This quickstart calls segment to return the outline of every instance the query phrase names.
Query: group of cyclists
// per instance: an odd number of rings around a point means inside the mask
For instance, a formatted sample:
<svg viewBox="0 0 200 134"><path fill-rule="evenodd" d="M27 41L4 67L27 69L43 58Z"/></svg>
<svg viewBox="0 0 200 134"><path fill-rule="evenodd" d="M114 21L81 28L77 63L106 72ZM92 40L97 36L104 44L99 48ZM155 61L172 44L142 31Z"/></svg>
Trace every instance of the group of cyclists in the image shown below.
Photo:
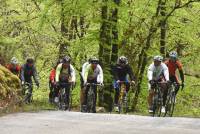
<svg viewBox="0 0 200 134"><path fill-rule="evenodd" d="M158 55L153 57L153 62L148 68L147 76L148 80L149 91L148 100L149 112L151 113L153 111L152 106L152 100L154 93L154 87L155 89L154 82L157 81L175 82L179 85L182 85L182 89L184 86L184 77L182 65L178 58L177 52L173 51L169 53L169 59L164 61L163 57ZM66 56L58 60L56 64L52 69L50 73L49 80L50 89L49 98L49 103L57 103L59 100L58 96L60 88L62 87L62 83L70 83L71 86L75 86L76 80L76 72L71 62L71 58L68 56ZM96 57L92 57L82 65L80 74L81 82L80 98L81 108L82 112L87 104L87 96L88 88L87 83L97 83L103 86L103 71L100 64L99 65L99 61ZM115 89L114 104L114 109L116 112L119 110L118 105L118 101L120 90L120 82L126 82L126 92L128 93L130 88L130 84L135 84L136 78L130 65L127 58L124 56L120 56L117 61L115 65L111 67L112 72L114 80L113 81L113 88ZM32 78L33 77L37 87L41 86L40 85L36 69L33 58L28 58L25 64L21 66L19 64L17 58L13 57L10 62L10 64L5 65L11 72L19 77L21 81L22 85L26 83L33 85ZM162 85L163 93L163 101L162 112L165 112L165 105L168 87L165 83ZM176 74L177 68L179 72L181 80L181 84ZM95 94L95 103L96 105L97 91L97 86L94 90ZM180 86L176 86L176 94L178 93ZM95 114L96 109L94 105L93 111ZM68 90L70 90L70 86Z"/></svg>

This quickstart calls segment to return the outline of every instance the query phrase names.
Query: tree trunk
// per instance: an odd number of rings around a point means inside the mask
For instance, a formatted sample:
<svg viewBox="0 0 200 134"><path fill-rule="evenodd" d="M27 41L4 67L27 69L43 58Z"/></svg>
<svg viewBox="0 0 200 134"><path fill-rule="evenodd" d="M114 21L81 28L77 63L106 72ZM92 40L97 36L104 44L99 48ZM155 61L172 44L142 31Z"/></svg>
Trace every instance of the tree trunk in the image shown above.
<svg viewBox="0 0 200 134"><path fill-rule="evenodd" d="M164 58L166 55L166 30L167 32L166 27L167 23L165 19L166 15L166 1L167 0L161 2L161 10L160 15L161 13L162 18L160 22L160 26L161 30L160 35L160 52Z"/></svg>
<svg viewBox="0 0 200 134"><path fill-rule="evenodd" d="M111 22L112 26L111 24L112 32L112 49L111 60L111 64L115 64L118 58L118 45L119 47L118 40L118 30L117 26L118 20L118 8L114 8L112 11ZM118 7L120 3L120 0L114 0L114 2Z"/></svg>
<svg viewBox="0 0 200 134"><path fill-rule="evenodd" d="M61 28L62 40L60 44L59 51L59 58L61 58L66 55L67 48L69 45L70 44L66 41L67 39L68 29L66 25L67 25L65 20L64 7L64 0L62 0L61 3Z"/></svg>
<svg viewBox="0 0 200 134"><path fill-rule="evenodd" d="M99 57L101 64L103 68L104 74L104 84L105 82L104 91L104 106L106 109L106 110L110 111L112 106L112 96L111 98L112 80L111 69L110 65L111 59L112 48L111 43L110 24L108 16L108 11L107 0L102 1L104 2L101 10L102 16L101 26L100 31L100 36L99 53Z"/></svg>
<svg viewBox="0 0 200 134"><path fill-rule="evenodd" d="M136 90L134 98L132 108L134 112L136 109L136 108L138 101L139 96L142 89L141 90L141 86L143 79L143 77L146 65L147 65L147 52L149 49L151 45L151 41L153 37L153 35L157 32L158 26L157 28L157 24L155 20L157 20L160 10L160 8L161 0L158 1L158 2L156 14L152 17L151 22L151 27L149 28L149 32L147 37L145 45L142 50L140 54L139 53L138 69L139 69L138 76L137 75L138 79L136 87Z"/></svg>

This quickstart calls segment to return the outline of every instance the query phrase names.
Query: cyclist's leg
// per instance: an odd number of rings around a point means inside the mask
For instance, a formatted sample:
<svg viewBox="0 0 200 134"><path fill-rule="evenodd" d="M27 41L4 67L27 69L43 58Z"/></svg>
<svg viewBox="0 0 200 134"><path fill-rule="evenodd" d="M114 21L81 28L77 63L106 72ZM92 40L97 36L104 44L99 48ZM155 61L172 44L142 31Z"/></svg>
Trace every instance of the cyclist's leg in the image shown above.
<svg viewBox="0 0 200 134"><path fill-rule="evenodd" d="M31 84L29 85L28 94L28 103L32 102L31 101L32 94L33 90L33 84L31 80L30 81L26 81L24 82Z"/></svg>
<svg viewBox="0 0 200 134"><path fill-rule="evenodd" d="M69 98L70 88L71 86L68 84L67 83L66 90L67 98L67 102L69 102Z"/></svg>
<svg viewBox="0 0 200 134"><path fill-rule="evenodd" d="M87 105L87 95L89 88L89 86L85 86L84 88L85 92L84 90L85 95L83 101L83 105Z"/></svg>
<svg viewBox="0 0 200 134"><path fill-rule="evenodd" d="M95 84L94 89L95 98L94 101L94 105L92 109L94 114L95 112L96 114L96 105L97 93L97 86Z"/></svg>
<svg viewBox="0 0 200 134"><path fill-rule="evenodd" d="M119 85L116 81L116 79L113 83L113 86L115 90L114 101L114 105L117 105L118 104L119 92Z"/></svg>
<svg viewBox="0 0 200 134"><path fill-rule="evenodd" d="M54 94L53 92L54 96L53 94L54 98L54 102L58 103L59 101L59 97L58 99L59 96L60 86L55 86L54 89Z"/></svg>
<svg viewBox="0 0 200 134"><path fill-rule="evenodd" d="M160 85L162 86L161 87L163 94L163 106L167 105L166 104L167 97L168 91L168 85L164 83Z"/></svg>
<svg viewBox="0 0 200 134"><path fill-rule="evenodd" d="M53 101L53 97L54 99L53 94L54 96L53 92L53 88L54 88L53 84L49 81L49 90L50 88L49 95L49 102L52 103Z"/></svg>
<svg viewBox="0 0 200 134"><path fill-rule="evenodd" d="M80 88L81 86L80 95L80 99L81 109L82 111L82 107L84 103L85 95L85 91L84 82L81 74L80 76L80 82L81 80Z"/></svg>

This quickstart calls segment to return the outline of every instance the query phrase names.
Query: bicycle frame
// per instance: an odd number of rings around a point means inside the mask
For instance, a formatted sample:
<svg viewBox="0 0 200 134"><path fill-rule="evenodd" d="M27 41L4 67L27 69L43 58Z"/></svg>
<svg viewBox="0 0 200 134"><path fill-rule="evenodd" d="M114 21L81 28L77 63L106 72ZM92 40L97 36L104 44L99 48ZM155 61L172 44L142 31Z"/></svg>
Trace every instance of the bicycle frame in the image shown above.
<svg viewBox="0 0 200 134"><path fill-rule="evenodd" d="M59 98L59 105L58 103L59 109L64 110L69 110L70 112L72 103L71 88L72 88L71 86L71 82L68 83L62 83L60 84L61 86L59 90L59 96L58 94Z"/></svg>
<svg viewBox="0 0 200 134"><path fill-rule="evenodd" d="M119 113L122 113L122 111L126 113L128 112L128 108L127 95L126 88L126 84L129 84L129 82L125 81L121 81L119 82L120 86L120 89L118 101Z"/></svg>
<svg viewBox="0 0 200 134"><path fill-rule="evenodd" d="M175 105L175 97L176 99L175 91L177 87L178 86L180 85L175 82L172 83L170 83L170 87L168 91L167 97L166 108L166 112L164 116L169 115L171 118L173 115L173 113Z"/></svg>
<svg viewBox="0 0 200 134"><path fill-rule="evenodd" d="M94 109L96 109L96 103L95 105L96 100L94 99L98 99L97 98L94 91L95 90L95 86L102 86L100 84L92 83L88 83L85 85L90 87L89 88L86 95L87 95L87 101L86 99L87 103L87 110L86 111L90 113L90 112L94 112Z"/></svg>
<svg viewBox="0 0 200 134"><path fill-rule="evenodd" d="M163 84L167 84L167 82L156 82L154 83L155 85L154 91L153 102L153 116L157 116L160 117L161 115L161 109L163 105L163 93L161 89L161 86L159 85Z"/></svg>
<svg viewBox="0 0 200 134"><path fill-rule="evenodd" d="M27 103L31 103L32 99L32 92L33 88L32 84L31 84L27 82L26 81L24 85L22 85L22 94L24 97L23 98L23 102Z"/></svg>

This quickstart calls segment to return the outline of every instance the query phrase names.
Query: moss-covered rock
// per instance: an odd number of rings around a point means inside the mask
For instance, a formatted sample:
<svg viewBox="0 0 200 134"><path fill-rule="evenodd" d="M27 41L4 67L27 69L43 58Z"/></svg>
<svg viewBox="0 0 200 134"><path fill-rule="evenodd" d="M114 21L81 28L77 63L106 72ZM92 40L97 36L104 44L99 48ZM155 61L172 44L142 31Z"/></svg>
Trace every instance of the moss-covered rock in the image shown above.
<svg viewBox="0 0 200 134"><path fill-rule="evenodd" d="M18 77L10 72L9 70L4 67L0 65L0 108L3 108L8 106L9 104L14 103L16 102L13 102L19 99L19 92L21 88L20 81Z"/></svg>

